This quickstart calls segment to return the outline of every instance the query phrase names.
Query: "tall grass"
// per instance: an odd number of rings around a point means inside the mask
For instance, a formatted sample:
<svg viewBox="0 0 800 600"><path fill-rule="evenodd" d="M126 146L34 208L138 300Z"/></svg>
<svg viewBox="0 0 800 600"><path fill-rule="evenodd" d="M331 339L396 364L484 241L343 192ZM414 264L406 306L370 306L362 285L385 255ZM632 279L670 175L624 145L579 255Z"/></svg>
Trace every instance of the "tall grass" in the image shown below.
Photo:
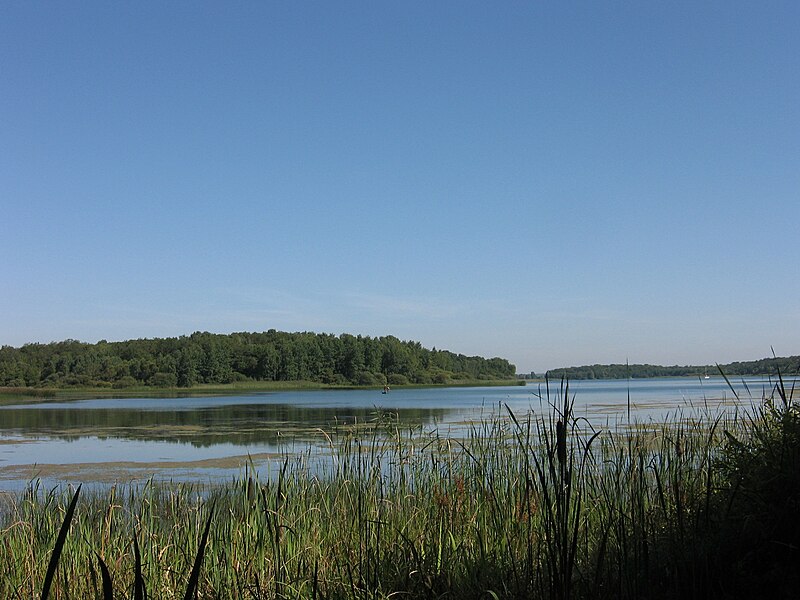
<svg viewBox="0 0 800 600"><path fill-rule="evenodd" d="M507 410L472 426L468 435L458 438L409 430L389 415L382 415L380 426L339 428L330 439L331 460L322 466L311 464L308 457L287 458L272 476L260 481L251 470L228 485L155 484L82 492L80 501L67 490L47 490L35 483L6 510L0 533L0 598L35 598L47 580L50 598L227 598L554 598L669 598L742 597L738 574L748 559L737 540L744 531L776 556L769 569L797 560L797 503L798 414L789 392L749 413L723 416L678 414L667 424L623 424L597 431L573 415L570 388L564 382L536 413L516 415ZM761 591L793 592L797 579L763 576ZM58 564L48 576L48 557Z"/></svg>

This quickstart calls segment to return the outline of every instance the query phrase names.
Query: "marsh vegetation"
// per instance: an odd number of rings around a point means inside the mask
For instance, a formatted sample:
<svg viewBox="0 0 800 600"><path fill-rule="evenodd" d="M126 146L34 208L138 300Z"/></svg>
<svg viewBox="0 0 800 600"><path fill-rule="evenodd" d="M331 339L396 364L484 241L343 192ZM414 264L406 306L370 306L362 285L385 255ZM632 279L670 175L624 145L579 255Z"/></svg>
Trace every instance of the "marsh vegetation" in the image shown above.
<svg viewBox="0 0 800 600"><path fill-rule="evenodd" d="M343 430L329 442L335 458L323 472L309 470L302 460L287 459L272 476L260 480L247 473L226 485L155 484L78 493L65 489L44 489L34 482L25 493L5 499L0 537L0 597L27 598L42 595L45 580L50 598L153 597L187 597L193 584L199 598L516 598L627 598L790 597L798 591L797 561L800 538L800 410L780 382L772 395L748 411L724 415L676 415L671 422L596 430L572 413L572 400L566 386L552 400L548 417L506 414L476 426L460 441L408 429L386 414L379 428ZM58 566L47 575L54 555Z"/></svg>

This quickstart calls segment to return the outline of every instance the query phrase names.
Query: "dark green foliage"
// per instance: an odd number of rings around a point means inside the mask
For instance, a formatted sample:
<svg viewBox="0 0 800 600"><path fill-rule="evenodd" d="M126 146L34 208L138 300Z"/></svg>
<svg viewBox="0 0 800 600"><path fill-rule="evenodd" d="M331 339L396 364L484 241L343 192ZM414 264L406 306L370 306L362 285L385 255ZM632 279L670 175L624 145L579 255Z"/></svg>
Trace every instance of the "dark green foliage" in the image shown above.
<svg viewBox="0 0 800 600"><path fill-rule="evenodd" d="M714 375L721 369L727 376L741 376L774 374L776 368L786 373L794 371L800 363L800 355L782 358L766 358L754 361L742 362L735 362L724 365L694 366L665 366L645 364L600 364L568 367L556 369L547 372L546 376L551 379L564 378L572 380L595 379L614 379L666 377L703 376L707 374Z"/></svg>
<svg viewBox="0 0 800 600"><path fill-rule="evenodd" d="M134 600L145 600L147 597L146 588L142 572L142 567L141 556L136 536L134 534L133 542L135 566L134 573Z"/></svg>
<svg viewBox="0 0 800 600"><path fill-rule="evenodd" d="M409 379L405 375L401 375L396 373L392 373L388 378L388 383L391 385L406 385L410 383Z"/></svg>
<svg viewBox="0 0 800 600"><path fill-rule="evenodd" d="M200 542L183 600L191 600L197 596L197 591L201 565L203 561L204 555L214 511L213 503L200 541Z"/></svg>
<svg viewBox="0 0 800 600"><path fill-rule="evenodd" d="M113 583L107 566L98 553L96 555L101 571L103 596L103 600L113 600Z"/></svg>
<svg viewBox="0 0 800 600"><path fill-rule="evenodd" d="M724 485L720 495L719 510L724 516L720 531L719 551L714 554L719 562L732 566L729 584L750 597L790 597L783 594L800 592L800 464L800 408L783 387L782 379L777 388L778 398L773 398L755 411L747 420L747 438L725 431L727 441L717 464L724 477Z"/></svg>
<svg viewBox="0 0 800 600"><path fill-rule="evenodd" d="M80 492L81 486L79 485L68 507L53 549L43 584L41 596L41 600L46 600L49 595L51 585L57 569L59 560L70 526Z"/></svg>
<svg viewBox="0 0 800 600"><path fill-rule="evenodd" d="M47 344L30 344L17 348L6 346L0 347L0 387L55 387L78 386L110 387L120 389L136 386L150 386L159 388L190 387L196 384L224 384L239 381L306 381L337 385L384 385L387 380L405 383L441 383L466 379L481 380L513 379L516 368L505 359L470 357L446 351L424 349L419 342L402 341L392 336L374 338L361 336L279 332L271 330L263 333L237 333L225 335L198 332L188 336L87 344L71 340Z"/></svg>

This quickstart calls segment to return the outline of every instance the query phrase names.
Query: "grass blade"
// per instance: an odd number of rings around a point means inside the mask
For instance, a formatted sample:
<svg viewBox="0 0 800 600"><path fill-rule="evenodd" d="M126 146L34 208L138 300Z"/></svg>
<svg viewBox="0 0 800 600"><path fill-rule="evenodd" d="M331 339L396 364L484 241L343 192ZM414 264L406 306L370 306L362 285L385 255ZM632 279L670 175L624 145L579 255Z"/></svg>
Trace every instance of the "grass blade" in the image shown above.
<svg viewBox="0 0 800 600"><path fill-rule="evenodd" d="M137 539L135 534L133 539L134 547L135 566L134 587L134 600L145 600L146 596L146 589L142 573L141 557Z"/></svg>
<svg viewBox="0 0 800 600"><path fill-rule="evenodd" d="M103 587L103 600L113 600L113 589L112 580L106 564L103 560L100 555L96 553L96 556L100 567Z"/></svg>
<svg viewBox="0 0 800 600"><path fill-rule="evenodd" d="M80 484L75 492L66 512L65 517L59 532L48 566L42 590L41 600L46 600L48 597L53 578L57 569L58 563L74 513L78 498L81 488Z"/></svg>
<svg viewBox="0 0 800 600"><path fill-rule="evenodd" d="M728 386L731 390L735 397L738 403L740 399L738 394L720 365L716 364L718 370L723 377Z"/></svg>
<svg viewBox="0 0 800 600"><path fill-rule="evenodd" d="M184 598L184 600L191 600L195 595L199 579L200 569L202 564L203 558L214 510L213 503L206 523L191 573Z"/></svg>

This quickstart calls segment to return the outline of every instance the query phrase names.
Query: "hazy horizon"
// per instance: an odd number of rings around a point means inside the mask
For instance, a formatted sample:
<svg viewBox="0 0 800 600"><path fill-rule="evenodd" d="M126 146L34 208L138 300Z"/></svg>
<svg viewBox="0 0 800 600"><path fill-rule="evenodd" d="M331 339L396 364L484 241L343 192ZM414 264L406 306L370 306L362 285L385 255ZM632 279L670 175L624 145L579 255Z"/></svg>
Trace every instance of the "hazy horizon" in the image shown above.
<svg viewBox="0 0 800 600"><path fill-rule="evenodd" d="M540 4L311 2L222 5L214 3L116 4L89 1L74 5L8 4L0 21L0 254L0 346L74 339L87 342L273 329L398 337L468 355L507 357L521 373L594 363L709 364L800 354L800 286L795 267L800 247L793 225L800 220L800 3Z"/></svg>

